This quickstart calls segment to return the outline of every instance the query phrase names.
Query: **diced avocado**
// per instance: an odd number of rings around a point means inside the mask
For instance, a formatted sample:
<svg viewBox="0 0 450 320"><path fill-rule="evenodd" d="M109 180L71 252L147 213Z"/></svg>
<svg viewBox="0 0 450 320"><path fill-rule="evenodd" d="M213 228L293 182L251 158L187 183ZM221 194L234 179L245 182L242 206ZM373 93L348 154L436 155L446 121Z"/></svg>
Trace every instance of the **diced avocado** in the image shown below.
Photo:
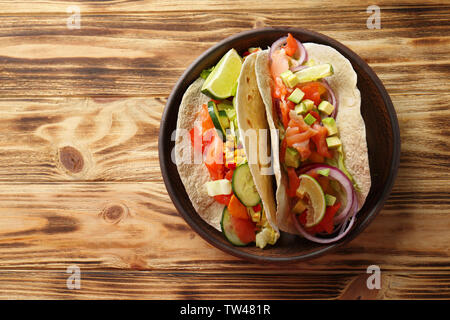
<svg viewBox="0 0 450 320"><path fill-rule="evenodd" d="M338 137L334 136L330 137L327 137L326 140L328 148L336 148L343 144L341 142L341 141Z"/></svg>
<svg viewBox="0 0 450 320"><path fill-rule="evenodd" d="M327 63L328 64L323 64L311 66L311 67L300 70L295 73L300 83L308 82L313 81L329 76L333 75L334 71L332 65Z"/></svg>
<svg viewBox="0 0 450 320"><path fill-rule="evenodd" d="M227 129L230 128L230 122L226 112L224 111L219 111L219 120L221 124L223 129Z"/></svg>
<svg viewBox="0 0 450 320"><path fill-rule="evenodd" d="M296 149L289 147L286 149L285 158L285 162L286 166L291 167L298 168L300 164L300 155Z"/></svg>
<svg viewBox="0 0 450 320"><path fill-rule="evenodd" d="M303 212L307 209L306 203L301 199L299 199L293 208L292 211L297 214L301 214Z"/></svg>
<svg viewBox="0 0 450 320"><path fill-rule="evenodd" d="M228 100L224 100L222 101L218 104L217 105L217 109L220 111L225 110L231 108L233 108L233 103Z"/></svg>
<svg viewBox="0 0 450 320"><path fill-rule="evenodd" d="M329 194L325 194L325 199L327 207L328 206L332 206L334 205L336 201L336 197L333 196Z"/></svg>
<svg viewBox="0 0 450 320"><path fill-rule="evenodd" d="M234 108L228 108L230 109L225 109L226 114L229 120L234 120L236 116L236 112Z"/></svg>
<svg viewBox="0 0 450 320"><path fill-rule="evenodd" d="M309 113L304 119L304 122L308 125L312 125L316 120L317 122L317 119Z"/></svg>
<svg viewBox="0 0 450 320"><path fill-rule="evenodd" d="M303 103L303 102L295 106L295 111L297 114L298 115L302 115L306 114L307 110L306 111L306 107Z"/></svg>
<svg viewBox="0 0 450 320"><path fill-rule="evenodd" d="M331 115L334 110L334 106L332 104L325 100L324 100L319 104L318 109L318 110L323 112L328 115Z"/></svg>
<svg viewBox="0 0 450 320"><path fill-rule="evenodd" d="M286 83L288 77L294 74L293 73L291 70L288 70L280 74L280 76L283 81L284 82Z"/></svg>
<svg viewBox="0 0 450 320"><path fill-rule="evenodd" d="M306 114L307 112L312 110L314 106L314 102L312 100L306 99L299 104L295 107L295 110L298 115Z"/></svg>
<svg viewBox="0 0 450 320"><path fill-rule="evenodd" d="M320 169L316 171L319 174L323 176L328 176L330 172L330 169L328 168L326 169Z"/></svg>
<svg viewBox="0 0 450 320"><path fill-rule="evenodd" d="M299 81L296 75L292 73L292 71L291 70L287 70L280 75L281 78L285 84L287 86L291 88L295 86L298 82Z"/></svg>
<svg viewBox="0 0 450 320"><path fill-rule="evenodd" d="M298 88L296 88L291 94L288 98L288 100L289 100L295 103L295 104L299 104L301 100L302 100L305 94L305 93Z"/></svg>
<svg viewBox="0 0 450 320"><path fill-rule="evenodd" d="M287 85L291 88L295 86L299 83L299 80L297 76L293 74L291 75L287 78Z"/></svg>
<svg viewBox="0 0 450 320"><path fill-rule="evenodd" d="M336 123L334 119L335 118L329 117L325 118L323 118L322 121L323 125L324 125L328 132L328 136L331 136L338 133L338 131Z"/></svg>

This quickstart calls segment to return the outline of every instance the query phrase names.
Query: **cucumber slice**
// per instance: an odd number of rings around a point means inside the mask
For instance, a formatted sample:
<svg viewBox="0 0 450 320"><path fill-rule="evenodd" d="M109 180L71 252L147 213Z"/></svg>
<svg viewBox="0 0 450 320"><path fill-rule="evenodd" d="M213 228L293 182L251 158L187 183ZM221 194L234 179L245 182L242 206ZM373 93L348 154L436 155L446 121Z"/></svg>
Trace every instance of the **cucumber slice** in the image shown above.
<svg viewBox="0 0 450 320"><path fill-rule="evenodd" d="M262 201L254 183L252 175L249 168L248 163L244 163L237 167L233 174L232 181L232 186L233 192L240 201L243 204L248 207L252 207L256 205Z"/></svg>
<svg viewBox="0 0 450 320"><path fill-rule="evenodd" d="M218 110L215 102L213 101L209 101L208 104L208 111L213 123L215 128L224 141L226 141L226 130L222 125L220 121L220 118Z"/></svg>
<svg viewBox="0 0 450 320"><path fill-rule="evenodd" d="M234 228L231 222L231 217L227 208L226 206L223 211L221 222L221 228L222 232L227 240L231 243L236 246L245 246L249 243L245 243L241 241L235 232Z"/></svg>
<svg viewBox="0 0 450 320"><path fill-rule="evenodd" d="M219 111L219 121L221 125L221 126L224 130L224 131L229 128L230 128L230 122L228 117L226 111Z"/></svg>

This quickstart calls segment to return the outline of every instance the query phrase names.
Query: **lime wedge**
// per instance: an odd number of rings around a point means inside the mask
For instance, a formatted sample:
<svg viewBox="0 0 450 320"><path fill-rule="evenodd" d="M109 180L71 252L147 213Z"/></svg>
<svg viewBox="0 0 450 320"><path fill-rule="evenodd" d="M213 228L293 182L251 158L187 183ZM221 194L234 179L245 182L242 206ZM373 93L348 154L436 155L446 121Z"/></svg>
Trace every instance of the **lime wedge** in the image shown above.
<svg viewBox="0 0 450 320"><path fill-rule="evenodd" d="M242 64L242 59L236 51L235 49L230 49L221 59L206 79L202 87L201 92L217 100L222 100L232 96L235 90L235 86L241 70Z"/></svg>
<svg viewBox="0 0 450 320"><path fill-rule="evenodd" d="M325 215L326 207L325 195L319 183L315 179L308 175L302 174L300 177L301 181L296 193L300 198L304 198L306 193L308 197L310 204L310 210L308 210L307 216L306 223L305 227L309 228L319 224Z"/></svg>

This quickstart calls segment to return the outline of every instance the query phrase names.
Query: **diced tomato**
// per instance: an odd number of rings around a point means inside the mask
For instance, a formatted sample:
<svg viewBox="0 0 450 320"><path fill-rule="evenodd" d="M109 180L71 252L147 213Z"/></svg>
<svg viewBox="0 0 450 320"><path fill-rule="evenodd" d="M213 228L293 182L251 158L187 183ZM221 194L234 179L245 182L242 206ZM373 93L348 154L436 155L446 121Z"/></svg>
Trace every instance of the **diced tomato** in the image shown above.
<svg viewBox="0 0 450 320"><path fill-rule="evenodd" d="M306 174L312 177L317 180L319 176L319 175L316 170L311 170L306 173Z"/></svg>
<svg viewBox="0 0 450 320"><path fill-rule="evenodd" d="M308 99L313 101L316 106L320 105L321 99L321 95L325 93L326 89L321 82L308 82L310 83L300 84L295 87L297 87L302 90L305 94L303 99Z"/></svg>
<svg viewBox="0 0 450 320"><path fill-rule="evenodd" d="M243 57L250 55L250 53L251 52L247 51L243 53Z"/></svg>
<svg viewBox="0 0 450 320"><path fill-rule="evenodd" d="M209 132L213 131L210 142L205 146L204 157L204 162L210 174L211 179L216 180L223 179L225 171L224 161L223 156L223 148L224 148L222 139L218 136L214 129L210 129Z"/></svg>
<svg viewBox="0 0 450 320"><path fill-rule="evenodd" d="M294 168L290 167L287 168L288 174L288 186L287 193L289 197L295 197L297 188L298 188L300 184L300 180Z"/></svg>
<svg viewBox="0 0 450 320"><path fill-rule="evenodd" d="M207 105L203 103L202 108L199 117L202 124L202 132L204 133L209 129L214 129L214 125L208 111Z"/></svg>
<svg viewBox="0 0 450 320"><path fill-rule="evenodd" d="M303 226L306 225L307 221L307 218L308 210L303 211L302 213L297 216L298 220Z"/></svg>
<svg viewBox="0 0 450 320"><path fill-rule="evenodd" d="M203 150L202 135L202 128L194 125L194 129L193 127L190 132L191 143L193 147L194 151L194 157L195 155L196 154L201 155Z"/></svg>
<svg viewBox="0 0 450 320"><path fill-rule="evenodd" d="M315 163L323 163L324 161L324 157L322 156L314 150L312 150L311 153L310 157L309 155L309 160Z"/></svg>
<svg viewBox="0 0 450 320"><path fill-rule="evenodd" d="M259 204L257 205L252 207L252 208L254 212L258 212L261 211L262 207L261 208L261 204Z"/></svg>
<svg viewBox="0 0 450 320"><path fill-rule="evenodd" d="M228 162L226 165L227 168L231 170L237 169L236 168L236 163L234 162Z"/></svg>
<svg viewBox="0 0 450 320"><path fill-rule="evenodd" d="M241 219L249 219L247 208L243 205L235 195L232 195L232 196L228 204L228 209L231 216Z"/></svg>
<svg viewBox="0 0 450 320"><path fill-rule="evenodd" d="M325 215L324 216L319 224L315 226L310 228L305 228L308 233L314 234L323 232L327 232L328 234L332 233L334 228L334 224L333 220L335 215L341 206L341 202L340 204L339 202L332 206L328 206L326 209ZM303 213L298 216L298 218L299 222L303 225L305 225L307 220L307 211L306 209Z"/></svg>
<svg viewBox="0 0 450 320"><path fill-rule="evenodd" d="M254 242L256 237L255 233L255 229L256 225L249 219L243 219L235 217L231 215L231 223L233 226L237 236L243 243L247 243Z"/></svg>
<svg viewBox="0 0 450 320"><path fill-rule="evenodd" d="M291 57L293 56L298 49L298 45L296 40L289 32L288 35L286 42L288 43L284 46L284 49L287 55Z"/></svg>
<svg viewBox="0 0 450 320"><path fill-rule="evenodd" d="M317 233L322 232L326 232L330 235L332 233L334 228L334 224L333 220L335 215L339 209L341 205L341 203L339 202L335 204L335 205L327 207L326 210L325 214L322 220L319 224L315 226L313 232Z"/></svg>
<svg viewBox="0 0 450 320"><path fill-rule="evenodd" d="M285 156L287 147L286 138L284 138L281 143L280 150L280 162L283 163L285 162Z"/></svg>
<svg viewBox="0 0 450 320"><path fill-rule="evenodd" d="M320 125L314 123L313 127L317 132L317 134L312 137L312 140L315 144L318 154L326 158L332 159L332 155L329 150L326 141L326 139L328 132L326 128Z"/></svg>
<svg viewBox="0 0 450 320"><path fill-rule="evenodd" d="M229 203L231 199L232 195L232 194L228 195L218 195L214 196L214 199L218 202L227 206L228 206Z"/></svg>
<svg viewBox="0 0 450 320"><path fill-rule="evenodd" d="M233 176L234 170L235 169L230 169L225 175L225 179L227 179L231 181Z"/></svg>
<svg viewBox="0 0 450 320"><path fill-rule="evenodd" d="M322 176L318 176L317 180L318 182L321 186L323 191L326 192L327 192L329 185L329 179L326 177Z"/></svg>

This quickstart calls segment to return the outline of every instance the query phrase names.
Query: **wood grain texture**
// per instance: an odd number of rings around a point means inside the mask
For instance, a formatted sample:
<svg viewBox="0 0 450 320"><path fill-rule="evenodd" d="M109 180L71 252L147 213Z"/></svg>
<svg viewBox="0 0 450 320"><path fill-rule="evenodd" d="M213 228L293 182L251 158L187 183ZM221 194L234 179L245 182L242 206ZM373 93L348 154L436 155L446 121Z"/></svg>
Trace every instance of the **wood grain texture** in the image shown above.
<svg viewBox="0 0 450 320"><path fill-rule="evenodd" d="M39 1L0 1L0 254L0 298L64 298L75 299L98 298L177 299L186 298L259 299L340 298L347 299L450 298L450 188L449 102L450 5L444 1L376 1L382 11L381 30L366 30L366 7L372 3L347 0L336 6L336 1L282 1L275 6L269 1L158 1ZM202 52L219 41L238 32L261 26L300 26L321 32L342 42L366 60L382 80L392 98L399 120L402 143L400 170L392 194L381 213L360 236L334 253L308 262L281 266L257 265L226 255L199 238L178 215L165 190L158 162L157 139L162 111L171 89L186 67ZM381 266L383 282L381 291L369 292L365 286L366 267L373 264ZM82 17L80 31L66 28L66 7L72 4L80 5ZM66 268L71 265L80 266L82 274L82 290L68 290ZM318 19L311 14L318 8L330 19Z"/></svg>
<svg viewBox="0 0 450 320"><path fill-rule="evenodd" d="M105 2L101 0L90 0L81 2L77 1L68 1L54 0L40 1L38 6L34 1L1 1L2 8L2 12L7 13L66 13L67 7L74 5L78 6L82 12L91 13L96 12L121 14L125 12L160 12L207 11L218 12L228 10L241 10L250 11L256 8L273 11L274 8L289 10L295 9L302 10L314 8L318 6L325 8L330 7L335 7L336 3L332 0L322 0L318 5L317 1L309 0L299 2L295 0L287 0L282 2L265 0L251 0L247 1L235 0L222 1L214 0L179 0L176 2L169 0L130 0L126 1L122 0L114 0ZM376 5L389 8L398 7L407 10L412 8L442 5L449 4L443 0L429 0L425 2L418 0L404 0L393 2L389 0L379 0ZM369 1L347 0L339 4L339 8L348 9L360 7L364 9L373 3Z"/></svg>
<svg viewBox="0 0 450 320"><path fill-rule="evenodd" d="M209 47L230 35L259 26L295 26L306 27L337 39L362 56L380 76L390 93L410 94L412 90L417 94L443 93L448 91L448 84L440 80L448 76L449 65L448 48L450 41L449 33L450 7L435 6L426 9L408 10L401 8L384 10L381 30L366 30L366 7L350 10L324 9L323 15L335 17L324 21L311 16L310 11L294 10L279 10L275 16L272 11L234 12L230 11L210 13L206 12L170 12L163 15L159 13L116 15L95 14L83 16L81 30L68 30L62 16L28 15L25 23L21 15L2 16L0 35L2 42L0 49L0 89L3 96L22 96L26 89L28 96L83 96L104 95L165 97L189 63ZM335 20L346 22L337 24ZM432 85L440 81L440 86ZM424 72L428 77L421 77ZM414 81L420 77L421 81Z"/></svg>

